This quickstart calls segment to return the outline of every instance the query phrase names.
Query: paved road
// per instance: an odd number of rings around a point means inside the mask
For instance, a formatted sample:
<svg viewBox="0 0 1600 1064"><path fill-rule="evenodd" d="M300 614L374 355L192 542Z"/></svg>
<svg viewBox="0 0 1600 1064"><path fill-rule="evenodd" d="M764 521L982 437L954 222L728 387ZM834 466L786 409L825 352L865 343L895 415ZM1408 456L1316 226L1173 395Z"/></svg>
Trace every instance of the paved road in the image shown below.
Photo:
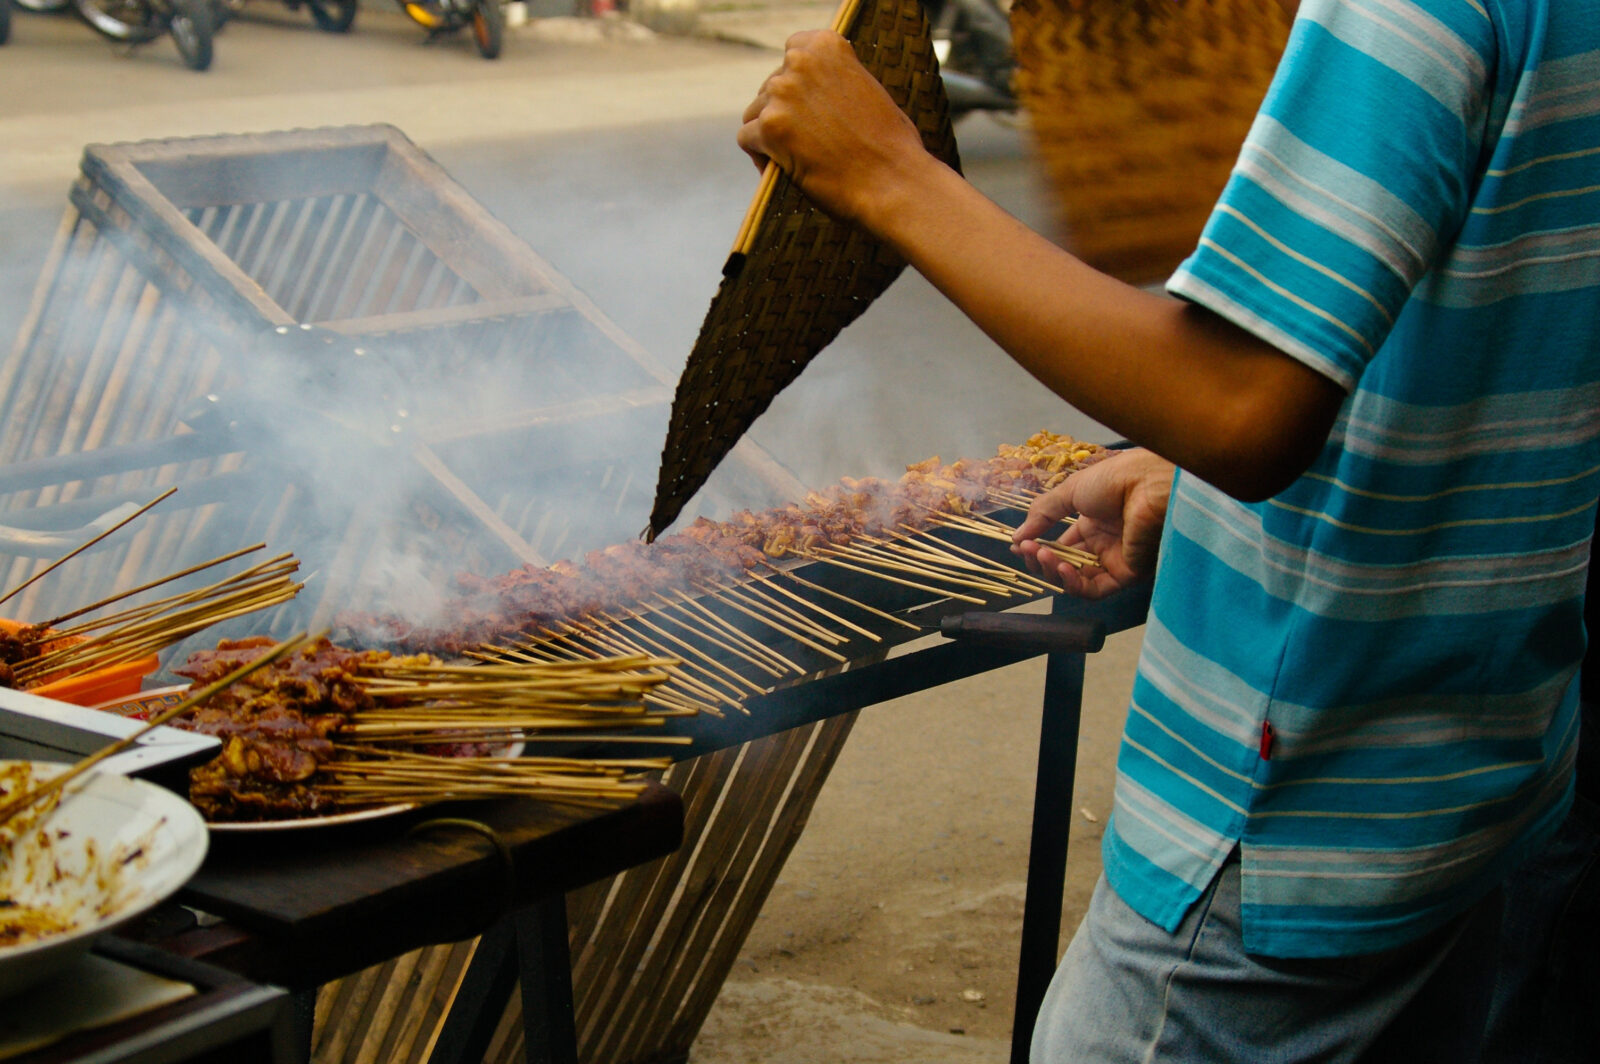
<svg viewBox="0 0 1600 1064"><path fill-rule="evenodd" d="M756 175L731 140L738 114L777 59L771 50L721 41L647 35L643 39L589 36L572 20L536 21L513 35L500 61L481 61L465 36L429 44L399 12L364 7L352 35L328 35L270 0L253 0L219 38L213 70L200 75L183 69L169 40L124 55L72 18L20 15L0 66L0 99L12 101L0 133L0 336L13 337L85 143L369 122L392 122L439 160L458 180L668 365L680 366L693 342ZM902 464L929 456L989 455L996 445L1044 427L1096 436L1099 430L1034 384L918 277L906 277L814 364L757 426L756 437L809 483L830 483L841 475L896 474ZM1044 224L1018 132L977 115L957 129L969 174L996 199L1034 224ZM641 454L654 457L659 440L640 441ZM750 36L782 39L769 23ZM809 20L808 8L790 8L787 18Z"/></svg>

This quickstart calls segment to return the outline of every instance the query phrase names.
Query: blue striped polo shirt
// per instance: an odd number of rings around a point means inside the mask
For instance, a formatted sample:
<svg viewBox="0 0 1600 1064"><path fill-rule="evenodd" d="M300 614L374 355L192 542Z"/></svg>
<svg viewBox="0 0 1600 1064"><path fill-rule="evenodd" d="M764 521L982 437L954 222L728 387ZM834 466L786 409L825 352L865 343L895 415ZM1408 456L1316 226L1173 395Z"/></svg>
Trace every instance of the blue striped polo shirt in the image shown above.
<svg viewBox="0 0 1600 1064"><path fill-rule="evenodd" d="M1600 465L1600 0L1303 0L1284 60L1197 249L1168 283L1169 292L1214 310L1348 389L1328 444L1306 474L1274 499L1246 505L1183 473L1177 478L1157 574L1154 601L1119 759L1114 817L1103 843L1107 877L1120 896L1151 920L1173 930L1234 846L1241 849L1245 948L1269 956L1333 956L1390 948L1441 925L1479 898L1558 823L1570 801L1583 592Z"/></svg>

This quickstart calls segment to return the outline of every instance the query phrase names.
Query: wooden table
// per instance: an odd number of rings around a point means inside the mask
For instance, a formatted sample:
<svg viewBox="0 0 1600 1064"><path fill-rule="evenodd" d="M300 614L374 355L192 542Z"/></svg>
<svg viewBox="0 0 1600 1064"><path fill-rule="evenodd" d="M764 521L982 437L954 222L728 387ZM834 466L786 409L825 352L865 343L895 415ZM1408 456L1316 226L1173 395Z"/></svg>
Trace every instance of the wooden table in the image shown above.
<svg viewBox="0 0 1600 1064"><path fill-rule="evenodd" d="M520 799L455 806L318 830L213 835L213 848L201 870L176 897L182 905L223 918L219 925L174 927L154 918L129 933L181 955L204 959L257 981L282 986L298 994L304 1046L309 1046L310 1007L318 986L422 946L484 936L435 1052L434 1061L479 1060L513 985L521 978L529 1061L576 1061L565 906L566 892L669 853L681 843L684 810L676 793L651 783L639 799L615 811L575 812Z"/></svg>

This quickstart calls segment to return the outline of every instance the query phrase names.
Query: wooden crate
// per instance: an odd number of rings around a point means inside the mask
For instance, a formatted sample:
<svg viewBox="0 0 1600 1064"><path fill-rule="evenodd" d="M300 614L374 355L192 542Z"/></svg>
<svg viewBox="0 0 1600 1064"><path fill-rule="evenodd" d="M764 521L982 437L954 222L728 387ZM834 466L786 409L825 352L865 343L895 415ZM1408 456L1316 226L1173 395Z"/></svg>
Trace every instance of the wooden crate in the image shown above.
<svg viewBox="0 0 1600 1064"><path fill-rule="evenodd" d="M491 574L632 538L646 519L674 381L644 350L393 127L374 126L90 147L24 324L0 373L0 526L70 531L125 500L145 501L175 483L179 494L100 549L74 560L9 604L19 617L44 617L257 540L299 555L312 578L296 607L240 622L239 631L284 633L366 604L399 578L424 583L456 569ZM584 1060L645 1062L685 1054L850 728L848 717L678 765L667 776L692 813L682 852L571 898L572 941ZM321 1063L421 1060L473 946L466 943L420 951L326 987L319 1008L315 1057ZM310 475L292 461L303 432L334 434L338 452L377 459L396 486L386 507L355 503L340 493L367 484ZM803 496L804 486L748 441L730 458L773 504ZM437 397L504 356L495 409L462 412ZM386 535L427 541L430 564L398 578L376 548ZM56 555L7 542L0 530L0 579L12 587ZM574 500L603 499L599 516L577 521ZM495 1052L514 1054L521 1034L506 1034ZM263 443L261 423L294 426Z"/></svg>

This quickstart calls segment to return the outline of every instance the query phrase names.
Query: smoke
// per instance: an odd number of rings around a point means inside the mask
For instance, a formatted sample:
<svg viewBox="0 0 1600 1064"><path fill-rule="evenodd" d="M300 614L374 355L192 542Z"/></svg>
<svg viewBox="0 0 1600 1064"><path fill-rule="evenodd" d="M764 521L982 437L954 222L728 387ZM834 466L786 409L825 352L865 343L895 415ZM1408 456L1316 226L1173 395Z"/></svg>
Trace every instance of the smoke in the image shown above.
<svg viewBox="0 0 1600 1064"><path fill-rule="evenodd" d="M217 330L207 321L168 323L166 345L148 358L130 338L112 359L144 402L169 414L148 436L195 436L207 454L231 455L251 504L229 495L230 516L188 511L143 547L146 578L259 538L303 558L318 621L352 610L392 612L421 625L437 625L462 573L485 578L632 540L648 519L673 385L709 303L756 173L733 145L731 122L719 120L446 147L434 153L446 170L618 328L566 310L474 318L467 307L453 327L357 337L340 334L327 319L310 328ZM1095 429L1027 377L920 278L908 274L812 365L755 426L750 439L797 484L823 488L844 476L896 478L907 464L929 457L982 457L1045 426L1095 438ZM981 183L989 173L1018 214L1037 213L1024 186L1007 186L1022 154L1015 135L976 117L958 129L970 173ZM679 521L778 505L799 497L730 457ZM162 364L187 329L217 345L221 365L215 375L175 376ZM89 406L129 400L112 375L87 375L80 385L96 392ZM115 448L140 435L126 424L120 435L81 434L74 446ZM125 580L137 567L125 553L120 566L95 569L95 580ZM23 319L13 275L0 323ZM226 253L243 260L261 249L245 240ZM95 307L57 306L63 321ZM18 495L13 504L35 505L38 495ZM277 222L284 240L295 222Z"/></svg>

